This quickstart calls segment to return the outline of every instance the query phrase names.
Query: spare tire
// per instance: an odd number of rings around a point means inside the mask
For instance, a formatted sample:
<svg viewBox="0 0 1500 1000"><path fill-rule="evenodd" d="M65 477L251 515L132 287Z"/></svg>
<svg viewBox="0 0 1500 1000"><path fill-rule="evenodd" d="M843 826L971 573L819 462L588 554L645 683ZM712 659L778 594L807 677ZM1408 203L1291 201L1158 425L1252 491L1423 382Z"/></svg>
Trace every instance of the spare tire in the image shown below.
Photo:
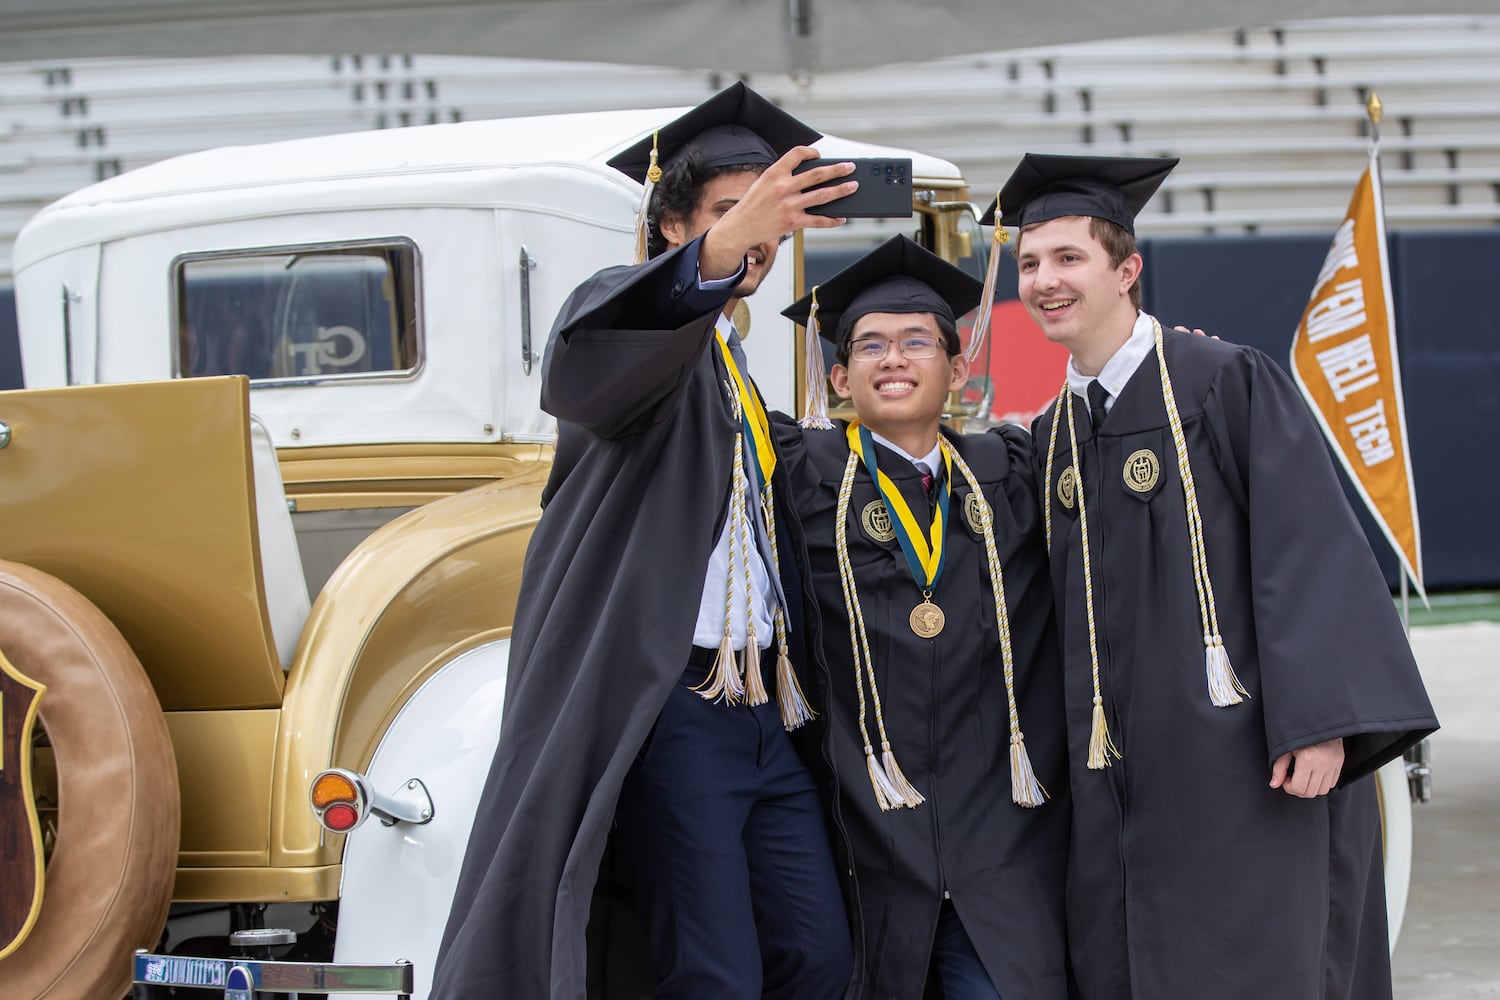
<svg viewBox="0 0 1500 1000"><path fill-rule="evenodd" d="M175 756L163 713L145 671L120 633L98 608L65 583L32 567L0 560L0 648L18 671L47 686L37 713L54 749L59 795L56 842L45 871L41 909L30 933L0 965L0 995L11 1000L74 1000L81 997L111 999L129 994L133 950L157 944L170 903L179 843L180 803Z"/></svg>

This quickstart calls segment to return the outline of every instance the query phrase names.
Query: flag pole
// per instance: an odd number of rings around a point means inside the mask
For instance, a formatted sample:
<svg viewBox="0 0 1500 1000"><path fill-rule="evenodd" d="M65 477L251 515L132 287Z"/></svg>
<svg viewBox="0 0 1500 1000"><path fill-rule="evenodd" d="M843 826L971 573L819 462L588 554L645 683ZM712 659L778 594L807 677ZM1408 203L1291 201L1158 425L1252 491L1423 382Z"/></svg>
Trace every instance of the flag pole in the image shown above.
<svg viewBox="0 0 1500 1000"><path fill-rule="evenodd" d="M1383 105L1375 91L1371 90L1365 104L1365 108L1370 125L1372 163L1378 170L1378 154L1380 138L1380 123L1383 116ZM1404 563L1399 567L1401 602L1401 618L1404 631L1410 639L1409 577Z"/></svg>

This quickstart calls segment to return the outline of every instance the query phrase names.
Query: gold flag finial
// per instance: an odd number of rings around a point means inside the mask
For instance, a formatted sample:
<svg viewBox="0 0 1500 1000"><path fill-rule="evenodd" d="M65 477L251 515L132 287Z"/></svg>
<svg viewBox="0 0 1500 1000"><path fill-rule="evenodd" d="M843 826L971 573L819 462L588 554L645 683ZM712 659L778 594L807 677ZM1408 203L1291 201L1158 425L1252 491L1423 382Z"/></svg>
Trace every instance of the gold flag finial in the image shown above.
<svg viewBox="0 0 1500 1000"><path fill-rule="evenodd" d="M1372 90L1366 102L1366 108L1367 114L1373 124L1377 126L1380 124L1383 113L1383 105L1379 98L1377 93Z"/></svg>

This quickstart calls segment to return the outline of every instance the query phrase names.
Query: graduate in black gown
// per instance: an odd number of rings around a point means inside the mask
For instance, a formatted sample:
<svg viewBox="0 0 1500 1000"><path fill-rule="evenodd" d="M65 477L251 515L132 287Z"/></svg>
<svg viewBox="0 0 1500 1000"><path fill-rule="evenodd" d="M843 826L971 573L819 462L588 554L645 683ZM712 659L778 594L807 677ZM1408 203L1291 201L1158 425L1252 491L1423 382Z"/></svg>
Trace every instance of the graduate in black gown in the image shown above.
<svg viewBox="0 0 1500 1000"><path fill-rule="evenodd" d="M855 406L857 421L804 430L784 417L776 427L806 546L807 565L831 683L823 740L835 784L829 797L848 848L856 958L851 997L920 999L930 978L945 1000L1062 1000L1067 996L1063 906L1069 820L1061 688L1046 558L1028 433L1016 425L964 436L940 425L951 391L965 386L968 370L954 322L980 300L982 282L898 235L819 286L785 313L807 325L811 310L838 348L832 386Z"/></svg>
<svg viewBox="0 0 1500 1000"><path fill-rule="evenodd" d="M1330 997L1378 1000L1391 994L1378 810L1371 772L1438 726L1388 590L1340 488L1318 427L1287 374L1256 350L1166 329L1138 308L1142 259L1135 246L1132 220L1176 161L1028 155L1000 192L1002 222L1018 227L1019 296L1047 336L1071 351L1066 385L1032 426L1063 650L1074 821L1068 907L1071 958L1085 1000L1319 1000Z"/></svg>
<svg viewBox="0 0 1500 1000"><path fill-rule="evenodd" d="M730 317L733 299L751 293L772 264L780 238L798 228L839 224L805 210L852 191L847 182L805 194L802 188L846 175L852 165L823 166L792 178L817 134L738 83L611 162L650 184L649 263L603 270L574 291L554 324L543 367L542 406L560 419L557 455L543 513L529 547L515 619L503 725L444 933L431 996L443 1000L598 996L832 998L843 994L851 970L847 923L817 789L787 735L818 708L791 664L802 642L800 586L777 528L772 485L784 479Z"/></svg>

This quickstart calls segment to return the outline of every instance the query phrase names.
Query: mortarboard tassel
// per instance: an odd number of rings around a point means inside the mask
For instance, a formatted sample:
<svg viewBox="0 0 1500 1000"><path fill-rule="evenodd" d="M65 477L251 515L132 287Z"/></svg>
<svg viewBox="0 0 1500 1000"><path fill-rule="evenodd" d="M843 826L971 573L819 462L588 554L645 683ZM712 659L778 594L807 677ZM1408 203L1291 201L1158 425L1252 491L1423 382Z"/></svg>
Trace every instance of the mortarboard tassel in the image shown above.
<svg viewBox="0 0 1500 1000"><path fill-rule="evenodd" d="M1205 669L1211 703L1216 707L1227 707L1241 703L1248 694L1237 679L1218 628L1201 515L1181 421L1165 359L1164 340L1160 324L1153 318L1155 346L1160 372L1164 403L1173 437L1184 495L1188 531L1193 562L1194 579L1199 601L1205 651Z"/></svg>
<svg viewBox="0 0 1500 1000"><path fill-rule="evenodd" d="M658 141L659 131L654 131L649 165L636 220L636 242L634 264L642 263L647 259L649 227L648 217L651 198L656 184L662 176L662 171L658 163Z"/></svg>
<svg viewBox="0 0 1500 1000"><path fill-rule="evenodd" d="M995 200L995 221L993 238L981 300L976 309L975 320L968 347L965 352L966 358L972 365L978 357L988 333L992 315L999 263L1002 254L1002 248L1009 240L1009 232L1000 223L1001 211L998 193Z"/></svg>
<svg viewBox="0 0 1500 1000"><path fill-rule="evenodd" d="M1033 807L1042 805L1048 795L1036 777L1025 746L1014 689L1014 665L1004 581L993 530L993 513L987 501L980 505L980 519L995 610L996 624L1002 655L1003 675L1009 714L1012 801L1020 806ZM940 436L939 443L968 483L972 495L984 499L976 478L962 457Z"/></svg>
<svg viewBox="0 0 1500 1000"><path fill-rule="evenodd" d="M797 423L805 429L829 430L834 426L828 416L827 395L827 376L821 344L820 328L817 318L817 286L814 286L805 330L804 373L805 386L803 415Z"/></svg>

